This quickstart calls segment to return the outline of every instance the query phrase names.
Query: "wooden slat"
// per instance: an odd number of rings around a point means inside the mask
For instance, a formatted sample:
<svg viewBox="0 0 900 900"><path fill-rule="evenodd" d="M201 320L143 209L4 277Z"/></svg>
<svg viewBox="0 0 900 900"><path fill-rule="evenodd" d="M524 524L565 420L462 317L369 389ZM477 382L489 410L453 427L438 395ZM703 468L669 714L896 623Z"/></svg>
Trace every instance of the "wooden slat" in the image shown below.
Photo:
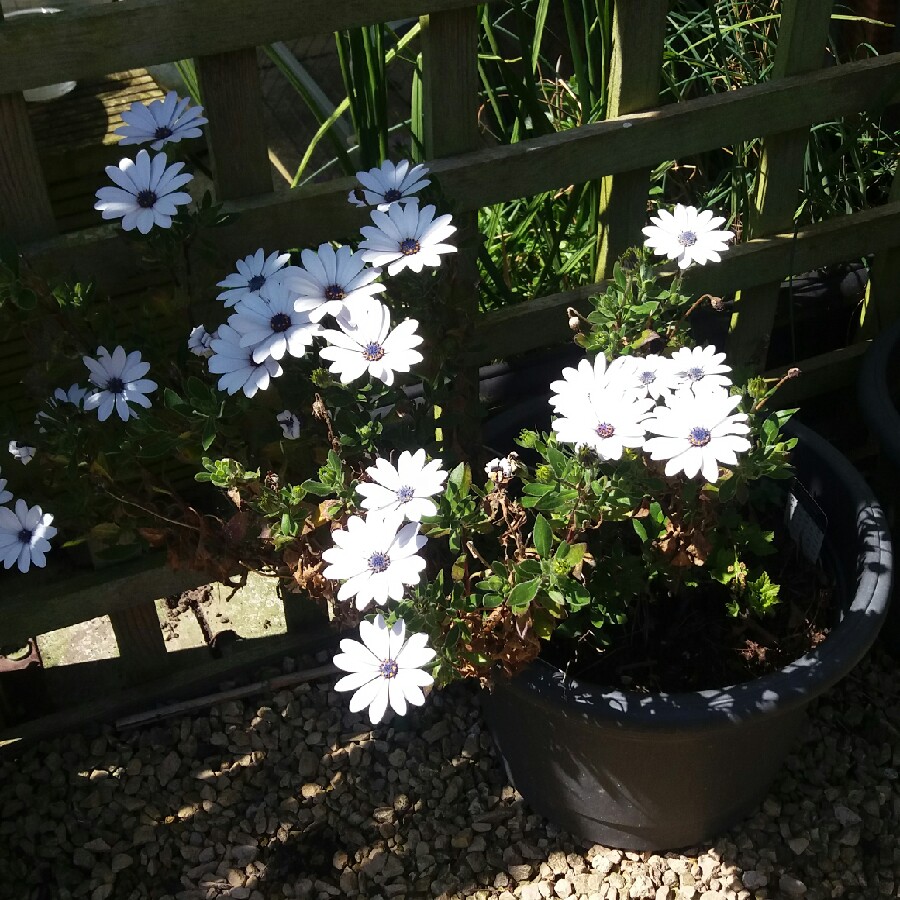
<svg viewBox="0 0 900 900"><path fill-rule="evenodd" d="M613 28L613 49L606 119L610 119L655 107L658 103L661 74L661 63L667 24L668 0L649 0L637 4L629 0L618 0L615 6ZM597 263L595 276L598 280L611 276L613 264L627 248L641 242L641 229L647 222L647 202L652 171L649 167L602 179L599 215L600 228Z"/></svg>
<svg viewBox="0 0 900 900"><path fill-rule="evenodd" d="M896 242L884 248L876 254L870 267L865 299L856 340L867 340L873 338L900 318L900 236ZM889 202L900 202L900 168L895 165L895 172L889 195Z"/></svg>
<svg viewBox="0 0 900 900"><path fill-rule="evenodd" d="M70 6L56 16L20 17L0 30L0 94L69 79L79 79L193 57L211 55L274 42L330 33L362 25L413 18L423 14L458 9L471 5L471 0L342 0L269 0L264 4L249 4L244 0L130 0L126 3L114 3L83 7Z"/></svg>
<svg viewBox="0 0 900 900"><path fill-rule="evenodd" d="M4 643L24 642L29 637L137 606L148 601L171 595L209 582L209 575L188 570L173 571L165 565L165 553L145 554L136 560L96 571L91 570L54 577L54 573L32 572L20 577L15 573L4 573L0 598L0 629Z"/></svg>
<svg viewBox="0 0 900 900"><path fill-rule="evenodd" d="M507 146L480 150L431 164L432 170L439 177L442 190L459 212L588 181L607 175L658 164L661 160L680 157L870 108L880 108L900 99L900 53L686 102ZM355 181L344 178L321 184L228 205L238 215L234 224L216 231L216 243L224 259L232 259L263 246L284 247L287 234L297 247L314 246L325 240L353 237L366 220L365 213L345 201ZM158 283L164 275L141 264L139 245L121 238L121 228L109 225L28 247L29 258L43 271L95 277L100 288L111 293L138 288L148 277Z"/></svg>
<svg viewBox="0 0 900 900"><path fill-rule="evenodd" d="M763 144L754 208L748 231L753 238L786 230L791 226L798 206L809 134L805 127L769 136ZM773 69L774 80L819 69L823 62L832 6L831 0L796 0L783 6L778 43ZM764 366L777 305L779 282L774 280L749 292L742 292L738 299L728 344L729 358L758 371Z"/></svg>
<svg viewBox="0 0 900 900"><path fill-rule="evenodd" d="M804 401L814 397L832 393L840 389L854 386L857 382L863 358L869 342L863 342L803 360L795 364L800 370L800 376L785 382L779 389L775 396L774 401L777 408L789 408L802 405ZM791 366L784 366L763 373L768 378L781 378Z"/></svg>
<svg viewBox="0 0 900 900"><path fill-rule="evenodd" d="M41 739L78 730L94 722L109 721L126 714L143 710L163 700L189 696L208 689L224 680L271 660L279 660L287 654L316 651L333 645L340 636L329 628L308 630L305 634L291 634L243 640L237 643L232 654L223 659L210 659L198 648L169 653L171 665L169 673L149 683L113 692L108 696L7 728L0 732L0 753L14 756Z"/></svg>
<svg viewBox="0 0 900 900"><path fill-rule="evenodd" d="M225 53L199 57L196 61L197 74L206 117L210 120L206 129L212 160L218 201L233 200L273 191L263 112L264 107L256 49L250 48Z"/></svg>
<svg viewBox="0 0 900 900"><path fill-rule="evenodd" d="M11 236L18 241L30 241L56 234L56 226L46 185L41 168L24 100L22 94L0 94L0 232ZM0 33L8 26L0 23Z"/></svg>
<svg viewBox="0 0 900 900"><path fill-rule="evenodd" d="M718 265L691 268L686 275L684 289L695 297L707 292L717 296L724 296L743 286L754 287L778 278L861 257L892 245L900 228L900 201L878 208L812 225L794 234L787 233L750 241L731 248ZM480 363L558 343L570 337L565 310L570 305L586 313L592 309L587 299L605 292L606 283L600 283L528 301L487 314L478 329L479 342L472 347L472 360Z"/></svg>
<svg viewBox="0 0 900 900"><path fill-rule="evenodd" d="M471 151L480 145L477 123L479 90L477 66L478 24L477 6L437 13L421 18L423 71L422 94L425 152L430 159L446 158ZM458 251L442 265L443 301L452 314L442 316L443 322L453 322L438 338L442 355L446 354L452 365L460 359L460 351L471 343L479 314L477 256L479 243L477 211L467 210L453 215L457 231L451 238ZM451 395L441 423L444 438L455 456L469 456L480 444L478 405L478 374L475 366L455 371Z"/></svg>
<svg viewBox="0 0 900 900"><path fill-rule="evenodd" d="M119 650L119 655L129 683L140 683L159 676L166 669L167 659L167 651L154 600L149 600L129 608L113 612L109 616Z"/></svg>

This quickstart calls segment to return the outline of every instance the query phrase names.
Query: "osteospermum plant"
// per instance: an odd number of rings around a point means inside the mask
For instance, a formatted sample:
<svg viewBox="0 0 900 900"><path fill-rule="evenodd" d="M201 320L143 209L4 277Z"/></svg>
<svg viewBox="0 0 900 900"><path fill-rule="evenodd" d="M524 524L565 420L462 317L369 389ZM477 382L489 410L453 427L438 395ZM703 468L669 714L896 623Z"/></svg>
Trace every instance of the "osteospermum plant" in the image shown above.
<svg viewBox="0 0 900 900"><path fill-rule="evenodd" d="M399 160L362 173L349 201L370 211L358 241L299 249L248 246L203 288L204 304L194 304L185 248L202 224L221 220L210 202L192 200L183 163L170 163L162 148L199 135L203 110L172 96L126 115L122 144L150 144L106 172L113 183L97 190L100 216L164 249L184 298L185 330L177 353L149 328L141 339L74 288L54 301L71 315L45 360L43 394L30 427L8 437L11 457L0 480L0 562L23 571L42 564L57 532L88 509L104 517L89 524L167 546L171 557L223 577L254 567L314 599L337 624L358 629L359 639L345 637L335 661L351 711L365 712L373 723L422 704L430 687L458 678L514 673L546 649L567 642L601 651L616 632L657 604L679 605L694 591L711 591L734 621L766 615L777 602L779 588L764 563L774 540L767 506L774 483L790 474L782 414L766 413L770 384L737 381L720 348L694 340L690 318L699 305L717 306L717 299L684 294L682 272L718 260L732 236L718 216L686 206L657 212L645 231L647 242L615 264L613 281L587 317L570 316L585 359L550 381L545 429L523 432L512 445L466 460L435 425L453 376L439 369L447 333L432 292L455 248L453 219L428 200L428 168ZM135 495L173 460L195 467L197 484L221 490L216 515L204 515L170 486ZM57 514L42 495L24 499L15 478L36 453L60 499L65 492L73 505ZM418 379L421 393L403 390Z"/></svg>

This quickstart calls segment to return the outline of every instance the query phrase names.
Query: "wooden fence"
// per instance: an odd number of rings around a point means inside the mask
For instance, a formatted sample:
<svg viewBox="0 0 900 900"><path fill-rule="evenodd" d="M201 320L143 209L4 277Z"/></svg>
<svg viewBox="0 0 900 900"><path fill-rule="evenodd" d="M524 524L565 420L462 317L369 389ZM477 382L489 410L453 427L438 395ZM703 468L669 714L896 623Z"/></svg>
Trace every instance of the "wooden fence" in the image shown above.
<svg viewBox="0 0 900 900"><path fill-rule="evenodd" d="M481 147L477 127L477 8L468 0L270 0L259 12L242 0L129 0L0 23L0 228L22 243L29 262L39 271L82 273L114 295L144 288L156 276L143 267L137 247L115 225L58 235L21 90L44 84L194 57L209 121L208 134L217 197L240 216L217 236L223 259L234 259L258 247L307 246L357 233L366 215L346 203L349 178L280 193L273 192L261 108L256 46L382 21L422 16L423 89L426 153L461 228L461 251L453 263L462 274L452 300L476 315L475 234L479 207L601 179L602 265L639 239L646 216L649 171L660 162L764 137L760 185L748 239L731 250L720 265L690 272L691 289L722 295L739 289L729 350L733 359L760 367L765 359L779 286L784 276L877 253L863 338L900 316L900 299L892 288L898 266L900 190L896 181L888 204L793 231L793 223L810 125L866 110L878 111L900 99L900 53L823 69L824 49L832 10L831 0L784 0L774 71L767 83L658 108L661 61L668 5L666 0L620 3L617 8L608 120L508 146ZM7 728L0 740L29 738L138 706L172 689L214 679L236 664L233 658L177 671L159 635L153 599L201 582L203 576L154 568L152 557L114 575L85 575L86 583L36 585L0 596L0 619L4 644L107 613L112 617L124 666L138 680L171 673L82 710L64 710L42 720ZM566 337L565 307L586 307L588 297L602 289L599 284L529 301L478 318L468 362L476 363L550 344ZM789 385L788 402L852 381L866 340L800 364L807 376ZM253 650L250 659L281 653L307 638L294 630ZM0 344L0 376L8 387L15 378L15 347Z"/></svg>

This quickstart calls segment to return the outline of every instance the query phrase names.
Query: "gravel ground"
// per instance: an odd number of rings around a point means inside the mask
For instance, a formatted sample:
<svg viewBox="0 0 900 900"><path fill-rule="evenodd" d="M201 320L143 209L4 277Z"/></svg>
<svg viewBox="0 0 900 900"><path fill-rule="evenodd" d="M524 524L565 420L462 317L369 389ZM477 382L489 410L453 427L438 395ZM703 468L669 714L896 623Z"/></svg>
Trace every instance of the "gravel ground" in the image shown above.
<svg viewBox="0 0 900 900"><path fill-rule="evenodd" d="M199 715L120 734L108 728L45 743L14 760L0 761L0 894L3 898L153 900L308 898L535 900L557 897L578 900L749 900L753 898L874 898L900 896L900 781L900 665L878 653L814 708L808 730L761 809L737 828L704 846L667 854L629 853L583 844L532 813L508 782L479 714L477 692L461 686L432 697L423 709L372 729L327 682L308 684L272 696L222 704ZM317 662L285 660L285 671Z"/></svg>

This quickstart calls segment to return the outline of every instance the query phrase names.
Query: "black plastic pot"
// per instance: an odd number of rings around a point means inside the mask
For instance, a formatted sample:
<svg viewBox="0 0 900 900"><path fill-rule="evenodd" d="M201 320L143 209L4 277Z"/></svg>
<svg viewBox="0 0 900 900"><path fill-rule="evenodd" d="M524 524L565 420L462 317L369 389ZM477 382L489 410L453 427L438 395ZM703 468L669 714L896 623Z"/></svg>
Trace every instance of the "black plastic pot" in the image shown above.
<svg viewBox="0 0 900 900"><path fill-rule="evenodd" d="M664 850L694 845L729 828L762 801L794 741L810 702L848 673L869 649L885 617L891 582L891 546L883 512L866 483L845 458L815 433L797 424L795 461L800 479L828 518L822 557L835 579L840 606L832 632L818 648L772 675L722 689L676 694L639 694L566 679L563 672L539 659L516 679L499 681L484 699L485 713L513 783L535 810L584 840L634 850ZM523 404L519 426L526 427L529 411Z"/></svg>

